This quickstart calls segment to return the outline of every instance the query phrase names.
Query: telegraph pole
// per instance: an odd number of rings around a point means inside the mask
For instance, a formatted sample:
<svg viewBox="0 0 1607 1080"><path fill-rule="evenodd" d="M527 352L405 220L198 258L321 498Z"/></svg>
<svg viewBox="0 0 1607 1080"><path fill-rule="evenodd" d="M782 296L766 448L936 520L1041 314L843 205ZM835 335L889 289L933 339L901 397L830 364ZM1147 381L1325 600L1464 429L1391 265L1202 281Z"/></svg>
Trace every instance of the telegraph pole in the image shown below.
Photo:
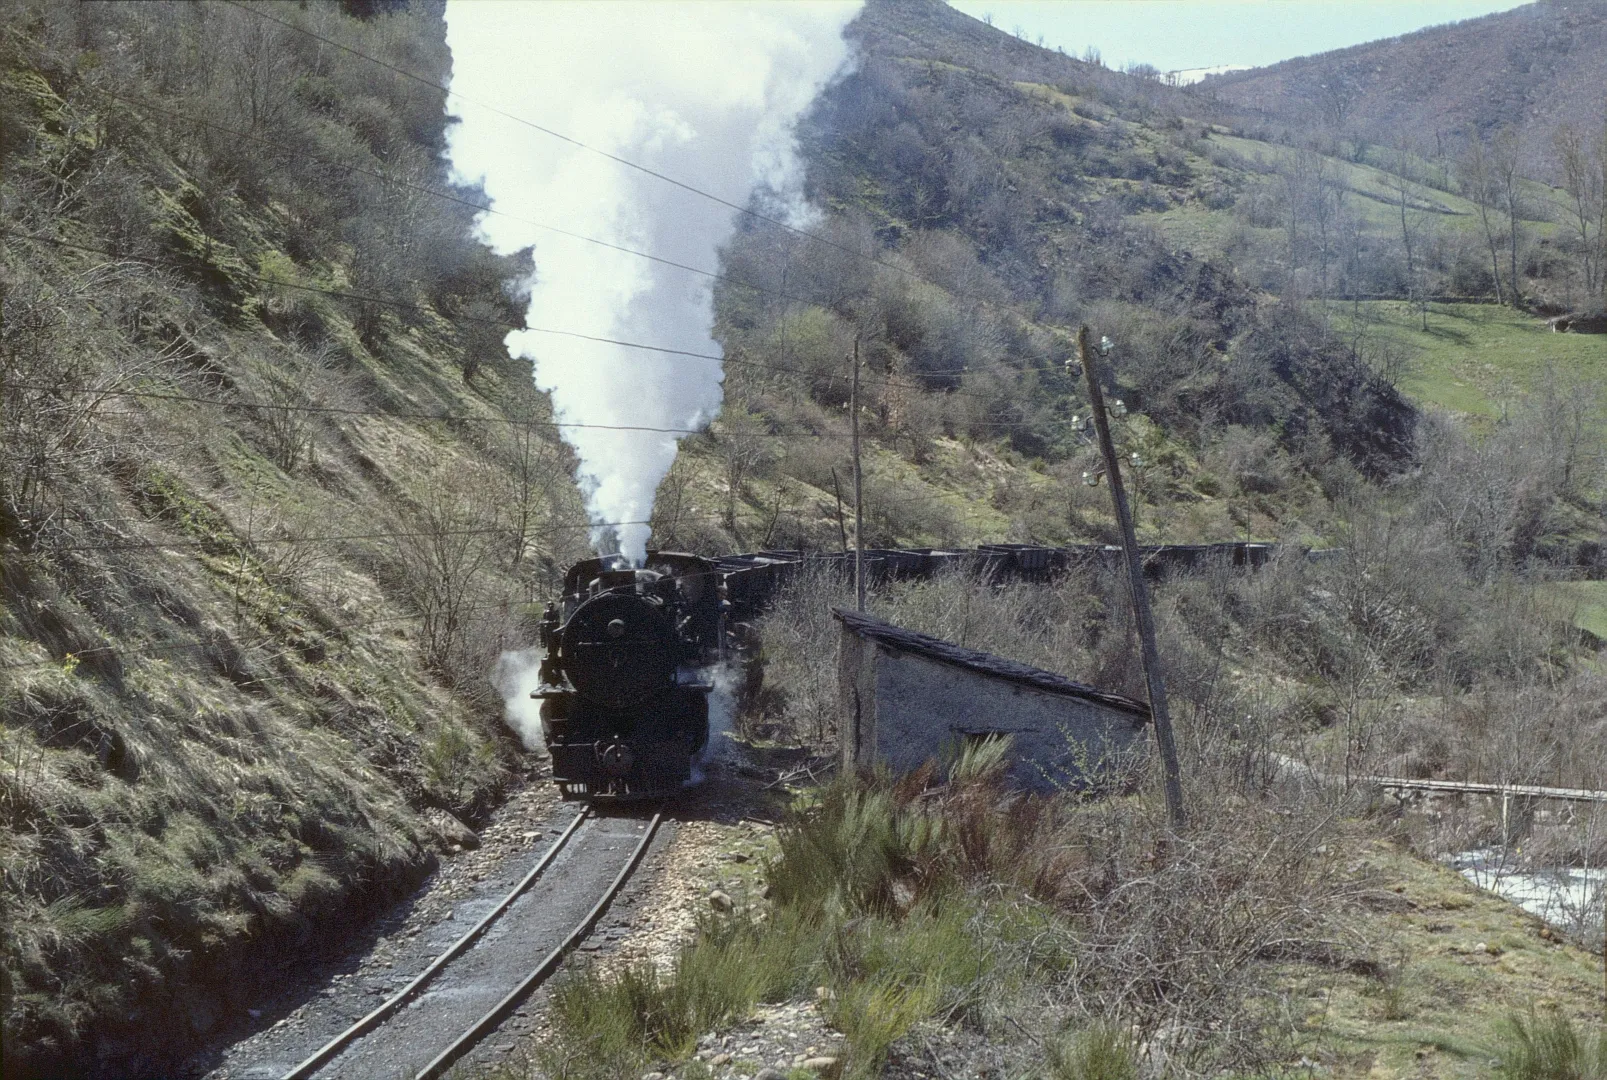
<svg viewBox="0 0 1607 1080"><path fill-rule="evenodd" d="M834 493L836 501L837 521L839 528L841 550L845 553L848 551L848 543L846 533L844 507L837 472L834 466L831 471L833 480Z"/></svg>
<svg viewBox="0 0 1607 1080"><path fill-rule="evenodd" d="M853 462L853 492L855 521L854 544L855 548L854 573L856 596L856 611L863 613L866 609L866 588L863 559L863 521L862 478L859 429L859 400L860 370L859 339L857 334L854 341L850 404L851 422L851 446Z"/></svg>
<svg viewBox="0 0 1607 1080"><path fill-rule="evenodd" d="M1155 735L1162 762L1165 799L1173 830L1180 830L1186 823L1180 780L1180 770L1156 641L1154 622L1133 523L1110 430L1088 326L1081 325L1077 337L1078 354L1088 387L1090 404L1121 535L1131 602L1141 644L1141 653Z"/></svg>

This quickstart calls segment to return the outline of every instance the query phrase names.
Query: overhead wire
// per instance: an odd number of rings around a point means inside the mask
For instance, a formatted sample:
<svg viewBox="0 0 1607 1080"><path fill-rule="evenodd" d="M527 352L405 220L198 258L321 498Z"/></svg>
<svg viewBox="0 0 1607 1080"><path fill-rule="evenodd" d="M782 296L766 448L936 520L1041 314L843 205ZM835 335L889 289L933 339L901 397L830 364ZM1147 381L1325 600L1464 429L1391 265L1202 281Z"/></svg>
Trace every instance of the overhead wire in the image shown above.
<svg viewBox="0 0 1607 1080"><path fill-rule="evenodd" d="M1048 326L1023 312L1013 303L970 293L936 281L929 276L885 260L869 253L737 203L665 173L596 147L549 127L495 106L478 101L450 88L355 48L236 0L220 0L231 6L309 37L446 95L497 115L728 208L748 217L774 226L805 239L827 246L928 285L954 297L1004 311L1037 328L1056 334L1066 334L1065 328ZM960 374L964 368L949 373Z"/></svg>
<svg viewBox="0 0 1607 1080"><path fill-rule="evenodd" d="M255 273L244 269L230 269L231 274L263 284L432 315L451 323L468 323L582 340L647 352L708 361L725 366L737 366L804 376L813 379L843 377L838 375L768 363L649 344L574 331L460 314L449 315L423 304L350 291L311 285ZM177 260L115 252L107 249L60 238L1 228L0 235L42 243L61 248L102 255L107 258L133 262L157 268L183 271L191 268ZM899 381L883 376L879 381L885 387L931 392L926 385ZM947 396L980 397L988 396L961 388L941 391Z"/></svg>
<svg viewBox="0 0 1607 1080"><path fill-rule="evenodd" d="M396 186L484 213L523 223L552 233L598 246L790 302L819 305L820 298L795 295L728 274L705 269L549 224L455 194L359 165L309 153L302 147L295 147L253 132L245 131L100 87L88 86L89 91L123 103L137 109L157 113L262 145L277 148L330 167L370 177L388 186ZM978 367L967 365L958 368L922 369L921 374L930 377L943 377L990 370L1001 370L1019 374L1022 369L1001 365ZM965 299L970 298L928 278L921 278L924 282L950 295ZM1035 326L1043 326L1012 306L1012 313Z"/></svg>
<svg viewBox="0 0 1607 1080"><path fill-rule="evenodd" d="M988 298L973 296L943 286L916 272L881 259L876 256L736 203L658 170L593 146L555 129L469 97L446 86L345 44L236 0L220 0L228 5L309 37L390 71L419 84L636 171L754 219L778 227L798 236L833 248L893 271L927 283L959 297L986 304L1001 304Z"/></svg>
<svg viewBox="0 0 1607 1080"><path fill-rule="evenodd" d="M302 147L297 147L250 132L240 130L99 87L86 87L92 92L124 103L136 109L157 113L263 145L280 149L333 168L368 176L388 186L397 186L487 214L530 225L539 229L739 287L793 302L815 304L819 300L789 294L731 275L705 269L549 224L447 191L410 181L359 165L309 153Z"/></svg>
<svg viewBox="0 0 1607 1080"><path fill-rule="evenodd" d="M828 378L835 379L846 378L838 374L816 371L737 357L723 357L707 352L694 352L662 346L650 346L641 342L582 333L573 329L560 329L492 318L482 318L471 315L448 315L414 301L396 301L390 297L372 296L363 292L353 292L348 289L331 289L320 286L275 278L246 270L231 270L235 275L277 288L295 289L343 299L433 315L453 323L471 323L503 329L524 329L533 333L581 339L609 346L617 346L661 354L705 360L725 366L740 366L757 370L797 375L812 379ZM80 251L157 268L182 271L191 268L176 259L157 259L153 257L124 254L91 244L84 244L54 236L43 236L38 233L0 228L0 236L10 236L73 251ZM907 382L881 376L877 381L884 387L922 392L934 392L931 387L915 382ZM938 391L946 397L972 397L991 400L989 395L961 388ZM607 424L585 424L562 421L561 426L572 427L612 427ZM679 431L668 427L640 427L641 431ZM1049 421L1045 424L1019 424L1025 427L1051 426L1065 421ZM290 408L279 405L260 405L260 408ZM686 429L686 434L696 434L703 429ZM629 426L615 426L628 431ZM1009 426L1009 424L999 424L995 422L996 426ZM991 421L978 421L985 424Z"/></svg>
<svg viewBox="0 0 1607 1080"><path fill-rule="evenodd" d="M613 425L517 418L503 415L476 415L438 411L406 411L239 399L212 398L174 392L108 387L77 387L30 383L0 378L0 390L9 387L42 393L94 397L122 397L208 405L233 409L359 416L452 423L491 423L519 427L632 431L689 435L719 434L729 438L755 438L844 440L852 438L850 434L833 432L729 431L714 433L707 428L676 428L639 425ZM979 426L1035 429L1069 422L1056 420L1040 424L1018 421L967 421L965 426Z"/></svg>

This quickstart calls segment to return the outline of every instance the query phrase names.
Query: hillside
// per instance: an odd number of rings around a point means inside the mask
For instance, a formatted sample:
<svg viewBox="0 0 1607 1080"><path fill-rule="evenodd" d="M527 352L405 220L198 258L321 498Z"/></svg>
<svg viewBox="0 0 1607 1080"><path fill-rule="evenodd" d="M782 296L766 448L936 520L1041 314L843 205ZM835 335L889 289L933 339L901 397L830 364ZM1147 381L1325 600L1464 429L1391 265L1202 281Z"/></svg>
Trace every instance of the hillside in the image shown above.
<svg viewBox="0 0 1607 1080"><path fill-rule="evenodd" d="M469 208L421 192L441 184L442 98L343 64L313 41L227 7L5 5L0 50L4 158L4 410L0 425L0 748L0 920L4 934L5 1072L61 1074L89 1031L107 1073L163 1072L162 1059L232 1011L234 987L411 888L519 772L486 672L516 633L518 604L542 596L552 571L583 549L577 499L546 408L498 344L518 309L500 287L519 268L468 240ZM437 17L405 10L363 21L323 7L307 18L320 33L441 76L447 62Z"/></svg>
<svg viewBox="0 0 1607 1080"><path fill-rule="evenodd" d="M1315 127L1389 144L1406 138L1429 150L1445 142L1457 143L1469 127L1486 135L1504 124L1521 124L1534 135L1536 163L1544 162L1551 132L1562 124L1598 128L1604 104L1603 73L1607 71L1607 8L1598 3L1543 0L1508 11L1266 67L1214 76L1201 83L1197 92L1230 107L1249 111L1281 128Z"/></svg>

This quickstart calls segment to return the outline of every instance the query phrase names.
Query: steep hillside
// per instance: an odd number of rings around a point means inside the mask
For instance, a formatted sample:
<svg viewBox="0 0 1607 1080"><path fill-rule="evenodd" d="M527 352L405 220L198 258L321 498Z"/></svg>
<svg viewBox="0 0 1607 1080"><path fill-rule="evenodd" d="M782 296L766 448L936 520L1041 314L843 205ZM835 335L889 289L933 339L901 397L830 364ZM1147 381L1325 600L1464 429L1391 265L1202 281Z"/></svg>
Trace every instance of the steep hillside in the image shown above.
<svg viewBox="0 0 1607 1080"><path fill-rule="evenodd" d="M849 31L863 50L859 69L825 93L800 133L814 199L828 210L821 242L756 221L745 222L727 252L729 279L716 291L717 332L735 364L727 372L726 412L706 436L689 441L660 495L656 529L695 547L773 543L835 547L841 536L838 497L847 474L847 357L857 336L865 360L871 532L874 543L949 544L995 539L1058 541L1112 535L1103 493L1077 482L1098 456L1078 418L1081 389L1065 367L1075 322L1091 317L1118 342L1114 389L1135 411L1122 437L1143 464L1144 528L1153 537L1204 539L1307 533L1325 519L1323 484L1396 470L1409 454L1411 410L1354 349L1295 308L1282 310L1212 254L1183 252L1130 216L1145 208L1197 204L1204 198L1200 123L1157 111L1145 96L1148 84L1026 45L936 3L873 3ZM1242 488L1239 445L1282 477L1276 498ZM724 512L692 525L675 518L690 507Z"/></svg>
<svg viewBox="0 0 1607 1080"><path fill-rule="evenodd" d="M567 465L525 372L507 360L499 339L521 310L501 287L520 268L471 242L466 194L441 191L442 100L311 39L229 6L8 4L0 39L4 220L3 416L0 420L0 910L6 1075L62 1075L88 1033L105 1072L163 1072L160 1056L220 1021L244 975L338 929L417 880L504 785L515 763L486 674L500 649L516 640L516 612L584 542ZM302 27L440 78L448 63L438 17L408 9L362 21L322 6L301 16Z"/></svg>
<svg viewBox="0 0 1607 1080"><path fill-rule="evenodd" d="M1201 94L1234 108L1250 110L1280 126L1310 126L1358 134L1386 144L1405 138L1432 149L1437 140L1457 140L1468 127L1487 134L1504 124L1522 124L1543 145L1557 125L1598 126L1604 105L1604 75L1607 71L1607 6L1576 0L1542 0L1513 10L1266 67L1210 77L1197 88Z"/></svg>

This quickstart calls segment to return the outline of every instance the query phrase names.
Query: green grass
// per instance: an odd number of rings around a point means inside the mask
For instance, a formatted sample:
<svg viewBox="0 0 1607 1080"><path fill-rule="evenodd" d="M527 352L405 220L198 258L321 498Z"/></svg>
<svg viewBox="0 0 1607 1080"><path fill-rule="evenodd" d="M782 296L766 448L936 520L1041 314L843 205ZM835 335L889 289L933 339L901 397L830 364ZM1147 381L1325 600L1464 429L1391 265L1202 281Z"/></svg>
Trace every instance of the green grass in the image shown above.
<svg viewBox="0 0 1607 1080"><path fill-rule="evenodd" d="M1294 1047L1337 1080L1403 1076L1432 1080L1471 1080L1490 1076L1499 1061L1501 1076L1537 1080L1554 1076L1593 1080L1593 1073L1552 1073L1519 1066L1524 1053L1512 1018L1542 1016L1521 1021L1530 1035L1570 1025L1580 1032L1595 1032L1592 1018L1601 1015L1601 958L1584 949L1539 937L1540 922L1499 897L1479 891L1450 869L1414 857L1391 844L1367 843L1357 854L1354 879L1375 889L1386 884L1400 901L1357 916L1356 931L1400 957L1399 970L1384 984L1360 974L1289 964L1279 985L1299 1026ZM1501 943L1500 956L1476 947L1483 942Z"/></svg>
<svg viewBox="0 0 1607 1080"><path fill-rule="evenodd" d="M1599 336L1552 333L1542 319L1494 304L1430 304L1426 332L1414 307L1402 302L1382 301L1333 305L1334 326L1343 334L1358 326L1351 312L1359 310L1361 328L1408 350L1408 371L1401 388L1414 400L1478 417L1498 417L1504 406L1535 389L1549 371L1559 379L1599 382L1607 377L1607 341Z"/></svg>
<svg viewBox="0 0 1607 1080"><path fill-rule="evenodd" d="M1561 1016L1537 1017L1531 1013L1527 1018L1511 1017L1502 1024L1499 1033L1502 1044L1496 1074L1503 1080L1599 1080L1607 1076L1607 1033L1595 1035L1582 1034L1568 1018Z"/></svg>
<svg viewBox="0 0 1607 1080"><path fill-rule="evenodd" d="M1570 581L1552 583L1549 587L1565 600L1577 605L1573 619L1574 625L1607 641L1607 581Z"/></svg>

